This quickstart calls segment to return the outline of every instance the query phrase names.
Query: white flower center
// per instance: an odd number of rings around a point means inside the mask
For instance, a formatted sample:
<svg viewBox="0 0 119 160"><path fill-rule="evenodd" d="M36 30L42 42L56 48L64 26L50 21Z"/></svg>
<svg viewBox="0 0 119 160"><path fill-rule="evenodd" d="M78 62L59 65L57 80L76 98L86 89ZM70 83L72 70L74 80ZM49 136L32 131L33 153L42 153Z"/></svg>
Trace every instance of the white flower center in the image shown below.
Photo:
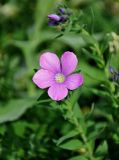
<svg viewBox="0 0 119 160"><path fill-rule="evenodd" d="M58 83L63 83L65 80L65 76L63 74L59 73L58 72L55 76L55 81Z"/></svg>

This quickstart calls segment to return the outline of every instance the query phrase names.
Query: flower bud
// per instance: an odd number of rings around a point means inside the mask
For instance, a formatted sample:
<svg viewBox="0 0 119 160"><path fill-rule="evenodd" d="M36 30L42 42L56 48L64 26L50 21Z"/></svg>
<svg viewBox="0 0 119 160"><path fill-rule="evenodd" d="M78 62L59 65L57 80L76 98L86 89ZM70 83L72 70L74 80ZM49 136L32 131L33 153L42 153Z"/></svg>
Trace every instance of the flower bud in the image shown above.
<svg viewBox="0 0 119 160"><path fill-rule="evenodd" d="M62 14L65 14L66 12L65 8L59 8L59 12Z"/></svg>
<svg viewBox="0 0 119 160"><path fill-rule="evenodd" d="M56 14L49 14L48 16L49 20L58 21L60 21L60 16L59 16Z"/></svg>
<svg viewBox="0 0 119 160"><path fill-rule="evenodd" d="M114 74L112 73L114 73L114 69L110 66L109 69L110 73Z"/></svg>

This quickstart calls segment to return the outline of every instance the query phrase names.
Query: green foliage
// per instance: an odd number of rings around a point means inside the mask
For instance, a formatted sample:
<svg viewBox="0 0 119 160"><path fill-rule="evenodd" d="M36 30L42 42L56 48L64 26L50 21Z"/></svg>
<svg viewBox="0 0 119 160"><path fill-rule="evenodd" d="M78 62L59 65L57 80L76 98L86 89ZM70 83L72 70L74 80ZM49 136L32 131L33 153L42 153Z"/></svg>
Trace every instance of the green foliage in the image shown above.
<svg viewBox="0 0 119 160"><path fill-rule="evenodd" d="M78 139L75 139L71 140L67 142L60 145L58 146L64 149L73 150L78 150L81 146L82 148L82 144Z"/></svg>
<svg viewBox="0 0 119 160"><path fill-rule="evenodd" d="M32 1L24 0L1 0L0 3L0 160L63 160L118 160L119 154L119 81L113 81L111 73L109 71L109 66L113 66L115 70L119 70L119 22L119 4L118 0L62 0L58 2L51 0L46 1L42 0L36 0ZM46 90L41 90L34 85L32 81L32 77L34 73L34 69L39 69L38 59L41 53L47 51L56 52L59 57L66 50L74 51L78 58L79 64L75 72L81 72L84 76L84 85L80 88L74 91L70 91L68 97L64 100L60 102L52 101L48 96ZM59 6L68 8L72 13L66 23L55 27L48 26L47 14L56 12Z"/></svg>
<svg viewBox="0 0 119 160"><path fill-rule="evenodd" d="M70 160L86 160L88 159L83 156L77 156L69 159Z"/></svg>
<svg viewBox="0 0 119 160"><path fill-rule="evenodd" d="M75 136L79 134L77 130L73 130L71 131L66 135L65 135L58 140L56 142L57 145L59 145L64 141Z"/></svg>
<svg viewBox="0 0 119 160"><path fill-rule="evenodd" d="M107 142L105 140L103 143L99 145L95 152L95 155L98 157L102 157L102 158L107 154L108 150Z"/></svg>
<svg viewBox="0 0 119 160"><path fill-rule="evenodd" d="M25 99L17 99L9 101L9 103L4 106L3 105L0 109L0 123L6 122L8 121L12 121L18 119L22 114L23 116L24 111L25 113L27 109L32 107L34 104L35 103L33 99L27 98Z"/></svg>

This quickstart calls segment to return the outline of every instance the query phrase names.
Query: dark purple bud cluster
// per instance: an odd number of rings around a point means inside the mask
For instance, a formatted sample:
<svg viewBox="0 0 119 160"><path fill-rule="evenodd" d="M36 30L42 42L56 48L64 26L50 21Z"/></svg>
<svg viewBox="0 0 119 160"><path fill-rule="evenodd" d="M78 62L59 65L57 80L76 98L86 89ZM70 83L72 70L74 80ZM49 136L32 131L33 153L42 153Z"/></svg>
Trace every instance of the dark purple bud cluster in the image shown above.
<svg viewBox="0 0 119 160"><path fill-rule="evenodd" d="M69 14L65 8L59 8L58 13L58 14L53 13L55 14L49 14L48 16L49 22L47 23L51 26L56 26L60 24L61 23L65 23L68 19L70 14Z"/></svg>
<svg viewBox="0 0 119 160"><path fill-rule="evenodd" d="M119 71L115 71L110 65L109 70L112 76L113 81L116 81L116 83L119 79Z"/></svg>
<svg viewBox="0 0 119 160"><path fill-rule="evenodd" d="M50 26L54 26L59 25L57 24L61 21L61 17L56 14L50 14L48 15L49 23Z"/></svg>

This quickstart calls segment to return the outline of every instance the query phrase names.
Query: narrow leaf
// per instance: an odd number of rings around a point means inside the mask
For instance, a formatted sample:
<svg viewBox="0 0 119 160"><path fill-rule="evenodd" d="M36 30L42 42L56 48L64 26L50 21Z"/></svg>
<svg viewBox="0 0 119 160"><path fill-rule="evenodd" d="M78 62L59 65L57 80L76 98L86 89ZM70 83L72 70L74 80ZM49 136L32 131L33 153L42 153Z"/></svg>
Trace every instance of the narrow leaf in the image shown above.
<svg viewBox="0 0 119 160"><path fill-rule="evenodd" d="M61 137L57 142L57 145L59 145L64 141L69 138L71 138L79 134L77 130L73 130L71 131L67 134L66 135Z"/></svg>
<svg viewBox="0 0 119 160"><path fill-rule="evenodd" d="M59 147L64 149L71 150L78 150L81 146L82 148L82 142L77 139L72 139L74 140L71 140L61 145L59 145Z"/></svg>

